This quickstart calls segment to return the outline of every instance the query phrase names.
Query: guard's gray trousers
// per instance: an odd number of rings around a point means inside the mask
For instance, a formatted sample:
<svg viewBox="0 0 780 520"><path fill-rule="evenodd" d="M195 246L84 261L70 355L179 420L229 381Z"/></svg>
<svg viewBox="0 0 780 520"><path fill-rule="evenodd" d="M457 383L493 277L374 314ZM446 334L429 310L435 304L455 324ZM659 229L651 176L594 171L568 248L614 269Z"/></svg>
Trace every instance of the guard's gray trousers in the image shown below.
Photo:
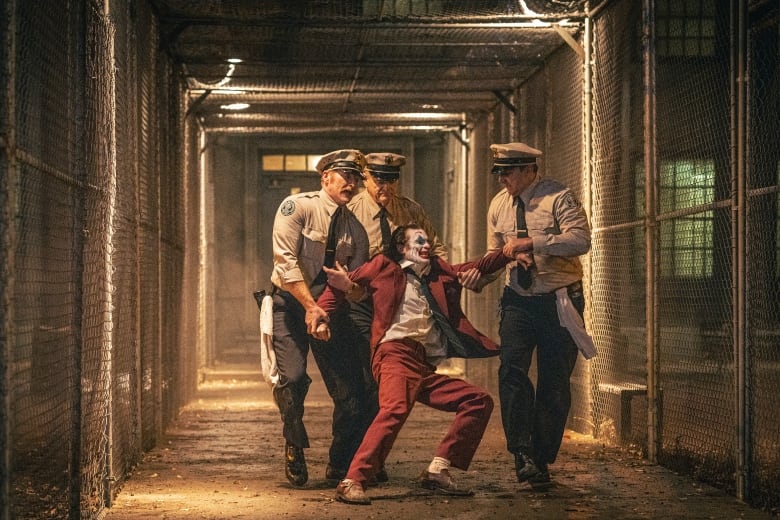
<svg viewBox="0 0 780 520"><path fill-rule="evenodd" d="M316 340L306 332L305 311L298 301L285 291L277 291L273 298L273 321L274 331L273 342L279 373L279 381L273 392L283 423L283 436L288 443L301 448L309 448L309 439L304 423L304 404L311 380L307 373L307 357L310 346L324 383L334 403L332 426L332 441L329 453L329 463L335 469L346 470L377 410L377 404L366 387L363 355L357 350L362 341L349 317L349 305L344 305L330 316L331 340L327 342Z"/></svg>

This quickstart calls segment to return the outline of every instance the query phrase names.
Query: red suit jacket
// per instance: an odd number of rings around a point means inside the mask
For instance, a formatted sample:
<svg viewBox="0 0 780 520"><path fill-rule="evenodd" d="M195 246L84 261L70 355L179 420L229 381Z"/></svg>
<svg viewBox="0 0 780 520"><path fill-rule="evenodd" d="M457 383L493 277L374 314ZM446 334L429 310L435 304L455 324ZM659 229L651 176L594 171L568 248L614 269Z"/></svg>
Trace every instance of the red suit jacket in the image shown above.
<svg viewBox="0 0 780 520"><path fill-rule="evenodd" d="M500 249L473 261L452 265L437 256L431 257L430 271L427 278L431 293L442 311L446 315L457 332L468 341L470 347L467 357L482 357L498 355L498 345L475 328L466 317L460 305L462 287L457 277L457 273L466 271L476 266L482 274L489 274L506 266L512 259L504 256ZM407 281L406 274L398 263L383 254L378 254L366 263L349 273L349 278L368 291L368 296L373 299L374 313L372 322L370 343L373 350L389 328L403 298ZM335 310L344 298L344 293L327 285L325 290L318 300L318 305L329 313Z"/></svg>

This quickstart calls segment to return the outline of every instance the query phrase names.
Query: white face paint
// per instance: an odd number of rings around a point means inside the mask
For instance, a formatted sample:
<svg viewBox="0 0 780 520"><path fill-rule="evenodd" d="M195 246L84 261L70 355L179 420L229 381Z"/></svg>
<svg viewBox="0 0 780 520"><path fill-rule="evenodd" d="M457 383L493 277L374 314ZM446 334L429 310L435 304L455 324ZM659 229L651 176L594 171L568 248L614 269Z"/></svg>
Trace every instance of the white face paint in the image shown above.
<svg viewBox="0 0 780 520"><path fill-rule="evenodd" d="M404 258L409 261L419 264L428 264L430 261L429 255L430 251L430 244L427 235L423 230L417 229L407 230L407 241L404 246Z"/></svg>

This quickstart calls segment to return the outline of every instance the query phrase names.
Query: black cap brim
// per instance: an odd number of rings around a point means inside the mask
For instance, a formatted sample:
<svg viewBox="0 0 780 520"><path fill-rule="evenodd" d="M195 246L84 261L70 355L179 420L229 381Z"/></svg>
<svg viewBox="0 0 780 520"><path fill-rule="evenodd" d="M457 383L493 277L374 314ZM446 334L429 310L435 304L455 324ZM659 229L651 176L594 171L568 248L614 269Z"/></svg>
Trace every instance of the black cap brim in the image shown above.
<svg viewBox="0 0 780 520"><path fill-rule="evenodd" d="M397 175L382 173L384 174L378 174L374 172L370 172L372 177L378 181L389 182L393 182L397 181L400 177L400 175L396 174Z"/></svg>
<svg viewBox="0 0 780 520"><path fill-rule="evenodd" d="M357 164L351 161L337 161L330 164L323 168L323 172L330 170L336 170L356 175L361 179L365 179L365 178L361 169Z"/></svg>
<svg viewBox="0 0 780 520"><path fill-rule="evenodd" d="M395 166L375 165L370 165L365 168L371 175L371 176L380 181L391 182L397 181L400 177L400 168Z"/></svg>
<svg viewBox="0 0 780 520"><path fill-rule="evenodd" d="M526 158L518 158L500 159L495 161L491 171L492 174L500 174L506 170L510 170L516 167L520 167L530 165L536 163L536 159L532 157Z"/></svg>
<svg viewBox="0 0 780 520"><path fill-rule="evenodd" d="M365 179L365 177L362 172L362 171L356 168L344 167L333 167L328 170L333 170L341 172L355 175L361 179Z"/></svg>

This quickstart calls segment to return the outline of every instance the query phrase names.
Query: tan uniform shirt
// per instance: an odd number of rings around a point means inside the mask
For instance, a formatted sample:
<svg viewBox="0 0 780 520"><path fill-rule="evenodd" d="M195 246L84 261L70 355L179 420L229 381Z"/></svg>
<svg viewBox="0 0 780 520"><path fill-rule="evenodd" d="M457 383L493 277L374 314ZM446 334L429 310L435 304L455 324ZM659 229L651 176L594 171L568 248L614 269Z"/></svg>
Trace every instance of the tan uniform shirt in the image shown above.
<svg viewBox="0 0 780 520"><path fill-rule="evenodd" d="M274 264L271 280L274 285L281 287L286 283L304 280L309 287L322 268L324 261L326 245L331 218L338 206L324 190L288 196L281 204L275 216L272 239ZM368 260L368 238L363 227L351 212L346 212L346 228L337 239L335 259L351 271Z"/></svg>
<svg viewBox="0 0 780 520"><path fill-rule="evenodd" d="M525 205L526 222L529 234L533 241L533 255L536 266L532 272L532 285L526 291L517 284L514 272L517 268L515 263L508 264L506 270L506 284L521 295L549 293L582 279L582 267L578 257L590 249L590 229L585 212L570 190L556 180L538 177L521 195ZM499 249L508 241L516 236L516 213L515 200L503 188L492 200L488 212L488 251Z"/></svg>
<svg viewBox="0 0 780 520"><path fill-rule="evenodd" d="M391 232L400 226L415 223L421 226L428 236L431 242L431 256L437 256L447 260L447 254L445 246L440 242L431 222L420 204L408 198L395 195L387 205L388 216ZM349 208L363 225L368 235L370 244L369 249L370 258L382 252L382 237L379 220L380 205L371 197L367 190L363 190L348 203Z"/></svg>

